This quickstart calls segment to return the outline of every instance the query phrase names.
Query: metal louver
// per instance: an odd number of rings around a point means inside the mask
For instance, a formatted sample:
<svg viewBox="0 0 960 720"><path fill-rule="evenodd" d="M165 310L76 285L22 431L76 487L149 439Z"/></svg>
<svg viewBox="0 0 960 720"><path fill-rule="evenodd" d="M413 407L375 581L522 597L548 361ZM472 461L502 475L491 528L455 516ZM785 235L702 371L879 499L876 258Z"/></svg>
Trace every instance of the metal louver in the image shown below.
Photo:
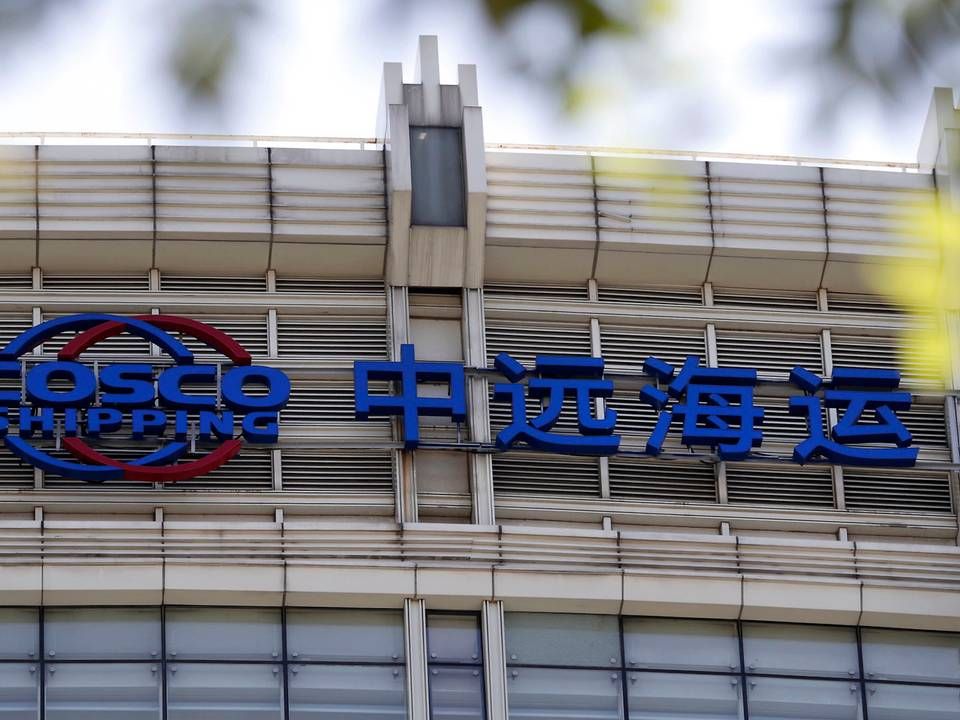
<svg viewBox="0 0 960 720"><path fill-rule="evenodd" d="M43 290L52 291L63 291L82 292L86 291L115 292L149 292L149 277L146 273L137 275L118 275L112 276L90 275L43 275L41 280Z"/></svg>
<svg viewBox="0 0 960 720"><path fill-rule="evenodd" d="M31 275L0 274L0 292L28 290L32 290L32 279Z"/></svg>
<svg viewBox="0 0 960 720"><path fill-rule="evenodd" d="M269 490L273 489L272 455L270 450L253 448L246 445L239 454L223 466L205 475L166 486L163 489L176 490L191 490L195 489L216 490ZM187 456L184 461L195 460L195 456Z"/></svg>
<svg viewBox="0 0 960 720"><path fill-rule="evenodd" d="M585 301L589 299L586 285L537 285L497 283L484 286L484 297L532 300L538 300Z"/></svg>
<svg viewBox="0 0 960 720"><path fill-rule="evenodd" d="M702 305L702 292L700 287L648 287L644 288L610 287L599 286L598 291L598 299L602 302L629 304L656 305L666 304L675 305L698 306Z"/></svg>
<svg viewBox="0 0 960 720"><path fill-rule="evenodd" d="M622 457L613 457L609 464L610 493L613 499L712 503L716 502L716 482L713 464L672 461L662 461Z"/></svg>
<svg viewBox="0 0 960 720"><path fill-rule="evenodd" d="M888 299L880 296L848 293L828 292L828 307L831 312L844 312L878 314L902 314L907 310L900 306L890 303Z"/></svg>
<svg viewBox="0 0 960 720"><path fill-rule="evenodd" d="M833 367L855 367L889 369L900 368L903 386L942 387L943 381L935 361L916 356L900 357L898 337L858 336L833 334L831 340Z"/></svg>
<svg viewBox="0 0 960 720"><path fill-rule="evenodd" d="M766 291L745 290L724 288L713 288L713 302L715 307L739 307L769 310L780 310L817 311L818 307L816 292L780 291L773 293Z"/></svg>
<svg viewBox="0 0 960 720"><path fill-rule="evenodd" d="M213 326L229 335L253 355L262 357L268 355L267 344L267 321L265 315L232 315L210 316L195 314L192 318ZM223 357L219 352L192 337L180 336L179 339L192 351L198 355L204 356Z"/></svg>
<svg viewBox="0 0 960 720"><path fill-rule="evenodd" d="M822 374L823 366L820 336L782 333L759 333L730 330L718 330L717 335L718 364L722 367L739 367L756 368L760 375L785 380L794 366L801 366L817 374Z"/></svg>
<svg viewBox="0 0 960 720"><path fill-rule="evenodd" d="M13 339L32 326L32 320L30 315L11 313L0 313L0 348L4 347Z"/></svg>
<svg viewBox="0 0 960 720"><path fill-rule="evenodd" d="M869 471L861 469L843 468L845 504L848 510L881 510L899 512L917 512L952 513L952 506L949 475L945 472L914 469L897 471Z"/></svg>
<svg viewBox="0 0 960 720"><path fill-rule="evenodd" d="M155 489L158 485L148 482L125 480L116 480L104 483L88 483L83 481L51 474L44 473L42 486L46 489L88 489L109 491L114 490L135 490L142 491ZM119 446L114 442L100 442L92 441L93 447L107 456L121 461L128 462L135 460L156 449L157 445L136 448ZM57 450L49 447L43 449L49 454L64 460L77 461L66 449ZM129 427L125 430L129 434Z"/></svg>
<svg viewBox="0 0 960 720"><path fill-rule="evenodd" d="M323 294L340 293L371 293L384 294L385 290L383 280L346 280L303 277L290 277L277 275L275 284L276 292L281 293Z"/></svg>
<svg viewBox="0 0 960 720"><path fill-rule="evenodd" d="M807 420L805 415L795 415L789 413L788 398L778 397L759 398L755 398L754 404L764 409L764 417L760 427L763 433L763 442L783 443L793 446L803 441L808 436ZM821 414L821 425L826 432L825 418Z"/></svg>
<svg viewBox="0 0 960 720"><path fill-rule="evenodd" d="M34 487L34 470L32 466L20 462L19 458L7 452L0 453L0 490L9 490L30 489Z"/></svg>
<svg viewBox="0 0 960 720"><path fill-rule="evenodd" d="M494 437L512 421L512 409L510 401L499 401L493 399L493 383L491 383L488 390L489 394L489 415L491 432ZM560 416L553 428L553 432L579 434L577 418L576 405L574 399L566 399L561 410ZM539 415L548 403L541 404L539 399L526 396L525 401L528 422Z"/></svg>
<svg viewBox="0 0 960 720"><path fill-rule="evenodd" d="M251 276L240 276L226 277L173 275L161 274L160 281L161 291L167 292L190 293L194 292L207 293L239 292L246 293L266 292L266 279L265 275Z"/></svg>
<svg viewBox="0 0 960 720"><path fill-rule="evenodd" d="M833 482L830 468L826 466L788 466L781 464L768 466L752 463L726 463L726 481L729 504L786 505L801 506L834 507Z"/></svg>
<svg viewBox="0 0 960 720"><path fill-rule="evenodd" d="M486 327L486 340L488 364L492 366L494 358L501 352L506 352L529 368L533 367L535 355L567 355L588 356L592 355L589 328L587 324L552 323L524 324L488 320Z"/></svg>
<svg viewBox="0 0 960 720"><path fill-rule="evenodd" d="M278 352L280 356L301 356L327 360L334 359L352 360L357 359L381 359L387 357L387 331L385 319L376 317L340 318L322 318L284 315L278 317Z"/></svg>
<svg viewBox="0 0 960 720"><path fill-rule="evenodd" d="M594 458L562 457L522 452L498 454L493 456L493 476L495 493L533 495L543 495L596 498L600 496L599 462Z"/></svg>
<svg viewBox="0 0 960 720"><path fill-rule="evenodd" d="M321 423L351 423L355 421L354 404L354 388L351 382L319 380L293 377L291 381L291 394L288 403L281 411L281 422L290 425L315 425ZM388 383L373 381L370 384L370 394L375 395L388 395ZM384 416L371 416L367 422L375 424L389 424L389 418Z"/></svg>
<svg viewBox="0 0 960 720"><path fill-rule="evenodd" d="M122 333L99 342L81 354L81 359L117 356L141 356L146 357L150 355L150 343L146 340L127 332ZM43 344L42 349L44 355L55 355L65 345L77 335L76 331L62 332ZM44 321L66 316L58 312L57 314L46 314L42 317Z"/></svg>
<svg viewBox="0 0 960 720"><path fill-rule="evenodd" d="M897 415L913 436L913 444L921 448L946 453L949 447L947 434L945 410L943 404L921 403L914 402L909 410L897 410Z"/></svg>
<svg viewBox="0 0 960 720"><path fill-rule="evenodd" d="M625 446L644 448L650 436L659 417L659 412L649 405L641 401L639 397L639 390L617 390L607 402L607 407L617 412L616 428L615 432L620 435ZM681 451L685 448L680 441L681 433L678 427L674 427L668 432L664 447L668 450Z"/></svg>
<svg viewBox="0 0 960 720"><path fill-rule="evenodd" d="M687 355L696 355L705 360L706 349L704 331L694 329L678 329L654 327L619 326L600 323L601 346L607 370L621 372L642 373L644 360L649 356L656 356L663 360L678 365L682 364Z"/></svg>
<svg viewBox="0 0 960 720"><path fill-rule="evenodd" d="M281 459L283 489L287 491L311 491L335 493L393 493L392 453L382 451L339 450L333 451L283 450Z"/></svg>

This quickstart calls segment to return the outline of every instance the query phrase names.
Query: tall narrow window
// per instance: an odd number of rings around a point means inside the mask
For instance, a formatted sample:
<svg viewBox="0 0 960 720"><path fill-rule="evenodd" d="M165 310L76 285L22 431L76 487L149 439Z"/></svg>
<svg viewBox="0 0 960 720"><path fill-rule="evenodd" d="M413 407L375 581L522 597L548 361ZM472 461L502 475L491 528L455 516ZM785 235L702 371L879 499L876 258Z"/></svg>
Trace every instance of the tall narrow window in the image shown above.
<svg viewBox="0 0 960 720"><path fill-rule="evenodd" d="M479 616L474 614L430 613L428 617L427 633L428 638L430 702L432 720L485 720L482 643Z"/></svg>
<svg viewBox="0 0 960 720"><path fill-rule="evenodd" d="M466 226L465 214L463 160L461 130L457 128L425 126L411 126L410 131L412 186L412 224L430 226Z"/></svg>

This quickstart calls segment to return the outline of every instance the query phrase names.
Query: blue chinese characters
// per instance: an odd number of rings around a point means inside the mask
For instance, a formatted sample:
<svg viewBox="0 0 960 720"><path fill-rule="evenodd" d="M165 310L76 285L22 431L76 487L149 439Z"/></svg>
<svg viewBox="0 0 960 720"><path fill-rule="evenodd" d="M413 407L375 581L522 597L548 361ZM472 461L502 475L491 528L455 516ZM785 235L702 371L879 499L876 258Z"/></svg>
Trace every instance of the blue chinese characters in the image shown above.
<svg viewBox="0 0 960 720"><path fill-rule="evenodd" d="M604 376L604 359L595 357L537 355L531 370L506 353L499 354L493 368L506 380L493 385L493 402L509 403L511 421L497 434L493 449L505 451L520 445L541 451L573 455L608 456L621 452L621 436L616 433L617 412L604 403L613 396L614 382ZM799 463L822 461L848 465L890 467L913 466L917 461L918 449L911 447L912 435L895 413L910 408L912 396L899 388L899 371L858 368L835 368L829 381L799 366L790 373L790 381L805 394L789 397L789 412L806 418L806 437L793 448L792 460ZM659 415L642 452L651 456L661 455L669 431L678 428L683 445L713 451L720 460L745 460L762 444L764 410L755 404L754 391L759 379L755 369L704 367L697 356L688 356L679 369L657 357L647 357L642 370L657 381L640 389L638 398ZM416 361L413 345L402 345L400 361L359 361L355 362L355 416L362 421L373 415L401 416L405 448L412 449L420 445L419 416L443 416L460 423L466 419L465 369L462 363ZM576 410L576 433L557 428L564 406ZM370 380L394 381L395 394L370 395ZM839 410L840 416L828 433L822 423L823 407ZM449 388L441 397L422 386L439 383ZM532 400L540 409L531 413L527 402Z"/></svg>

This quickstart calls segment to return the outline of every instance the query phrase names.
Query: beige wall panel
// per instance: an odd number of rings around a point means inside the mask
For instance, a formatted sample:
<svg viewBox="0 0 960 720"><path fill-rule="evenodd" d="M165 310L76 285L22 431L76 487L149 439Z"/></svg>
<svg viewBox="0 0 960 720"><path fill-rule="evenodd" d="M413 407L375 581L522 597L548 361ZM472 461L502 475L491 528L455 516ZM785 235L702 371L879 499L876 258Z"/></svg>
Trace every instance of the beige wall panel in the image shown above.
<svg viewBox="0 0 960 720"><path fill-rule="evenodd" d="M410 230L408 265L408 284L412 286L433 287L463 287L466 252L466 228L413 226Z"/></svg>
<svg viewBox="0 0 960 720"><path fill-rule="evenodd" d="M489 600L493 594L493 573L491 569L425 568L417 568L417 597L425 600L429 609L456 610L480 610L484 600Z"/></svg>
<svg viewBox="0 0 960 720"><path fill-rule="evenodd" d="M88 564L84 563L54 564L47 563L43 567L43 605L157 605L163 601L163 567L161 562L145 564Z"/></svg>
<svg viewBox="0 0 960 720"><path fill-rule="evenodd" d="M960 631L960 592L955 588L907 588L890 586L865 584L863 588L863 614L861 620L862 626L895 627L949 631L955 632Z"/></svg>
<svg viewBox="0 0 960 720"><path fill-rule="evenodd" d="M404 598L416 596L415 568L411 567L355 566L288 564L286 570L286 602L292 606L369 607L402 607Z"/></svg>
<svg viewBox="0 0 960 720"><path fill-rule="evenodd" d="M794 252L779 258L764 256L745 256L718 249L710 265L710 271L707 280L718 286L725 287L740 287L777 290L815 290L819 288L824 264L824 256L820 252L802 256Z"/></svg>
<svg viewBox="0 0 960 720"><path fill-rule="evenodd" d="M40 564L33 565L24 564L22 565L0 565L0 604L7 606L39 606L42 602L43 573Z"/></svg>
<svg viewBox="0 0 960 720"><path fill-rule="evenodd" d="M0 239L0 255L3 259L2 264L4 274L15 273L28 273L36 262L36 241L32 239L24 239Z"/></svg>
<svg viewBox="0 0 960 720"><path fill-rule="evenodd" d="M201 275L250 275L264 273L267 268L269 246L268 242L235 242L216 240L194 240L186 241L158 240L156 244L156 265L162 272Z"/></svg>
<svg viewBox="0 0 960 720"><path fill-rule="evenodd" d="M592 274L593 249L519 247L492 245L488 242L486 248L485 271L485 282L543 282L547 283L568 282L585 282Z"/></svg>
<svg viewBox="0 0 960 720"><path fill-rule="evenodd" d="M216 564L178 563L167 561L165 569L163 600L166 604L280 606L283 601L284 578L282 565L276 564L227 564L223 561Z"/></svg>
<svg viewBox="0 0 960 720"><path fill-rule="evenodd" d="M744 581L742 619L768 621L851 625L856 624L860 611L860 583L855 581L819 582L812 581L745 577Z"/></svg>
<svg viewBox="0 0 960 720"><path fill-rule="evenodd" d="M624 576L624 590L623 615L647 615L671 617L727 618L734 619L739 616L741 600L741 583L739 577L690 577L637 574L627 572Z"/></svg>
<svg viewBox="0 0 960 720"><path fill-rule="evenodd" d="M573 612L586 613L618 613L621 604L622 594L622 577L620 573L559 573L542 570L517 570L494 568L494 599L503 601L507 611Z"/></svg>
<svg viewBox="0 0 960 720"><path fill-rule="evenodd" d="M308 243L274 241L272 255L272 266L280 275L359 279L368 278L378 278L382 276L385 251L385 244L381 242L374 244L335 244L322 242Z"/></svg>
<svg viewBox="0 0 960 720"><path fill-rule="evenodd" d="M677 253L651 252L632 246L628 249L612 249L612 244L604 243L598 254L595 276L599 284L632 286L655 285L696 285L703 282L709 265L709 253Z"/></svg>
<svg viewBox="0 0 960 720"><path fill-rule="evenodd" d="M99 274L147 272L152 265L153 244L152 240L55 239L42 239L39 243L40 266L49 274L81 274L86 273Z"/></svg>

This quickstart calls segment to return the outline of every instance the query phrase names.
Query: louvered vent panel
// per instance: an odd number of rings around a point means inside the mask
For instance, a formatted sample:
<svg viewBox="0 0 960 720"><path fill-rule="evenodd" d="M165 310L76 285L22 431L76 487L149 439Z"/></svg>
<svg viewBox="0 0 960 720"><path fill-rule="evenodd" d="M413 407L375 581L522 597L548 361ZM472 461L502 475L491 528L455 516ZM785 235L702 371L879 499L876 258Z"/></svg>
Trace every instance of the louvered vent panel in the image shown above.
<svg viewBox="0 0 960 720"><path fill-rule="evenodd" d="M115 490L152 490L157 487L155 483L126 480L115 480L102 483L89 483L79 480L63 477L53 474L43 473L43 487L47 489L80 489L85 491L89 489L110 491ZM89 443L98 451L110 457L123 462L131 462L157 449L160 445L146 444L136 447L131 447L119 445L115 442L106 443L93 441ZM51 447L44 447L45 452L60 459L76 462L76 458L64 449L57 450ZM118 434L124 433L129 434L129 428L122 429Z"/></svg>
<svg viewBox="0 0 960 720"><path fill-rule="evenodd" d="M498 401L493 399L493 384L489 388L489 410L491 431L494 436L511 423L512 417L511 403L507 401ZM567 434L579 434L577 421L576 402L571 398L567 398L564 402L558 421L551 431ZM527 422L531 421L539 415L547 403L542 406L540 399L526 397L526 404Z"/></svg>
<svg viewBox="0 0 960 720"><path fill-rule="evenodd" d="M387 357L387 331L385 319L368 317L319 319L314 317L278 316L278 347L280 356L304 356L319 359L341 359L351 361L355 359L382 359Z"/></svg>
<svg viewBox="0 0 960 720"><path fill-rule="evenodd" d="M702 290L698 287L650 287L644 288L608 287L600 286L598 290L598 299L603 302L650 305L674 305L697 306L702 305Z"/></svg>
<svg viewBox="0 0 960 720"><path fill-rule="evenodd" d="M32 320L30 315L14 313L0 313L0 348L4 347L12 340L23 332L32 327Z"/></svg>
<svg viewBox="0 0 960 720"><path fill-rule="evenodd" d="M913 403L910 409L897 411L897 415L912 434L914 445L933 450L948 450L948 444L945 412L942 404L927 404Z"/></svg>
<svg viewBox="0 0 960 720"><path fill-rule="evenodd" d="M276 291L284 293L321 294L356 293L371 294L385 294L384 284L382 280L339 280L304 277L291 277L278 275L276 279Z"/></svg>
<svg viewBox="0 0 960 720"><path fill-rule="evenodd" d="M611 497L615 499L711 503L716 502L716 484L713 464L672 461L665 461L620 457L615 457L610 460L609 468Z"/></svg>
<svg viewBox="0 0 960 720"><path fill-rule="evenodd" d="M380 240L385 236L386 224L383 160L383 152L373 149L315 148L273 148L271 152L273 219L274 233L277 240L293 242L318 237L353 244L362 243L367 238ZM296 262L291 258L284 262Z"/></svg>
<svg viewBox="0 0 960 720"><path fill-rule="evenodd" d="M115 356L150 356L150 342L126 331L97 343L82 353L80 359ZM44 355L54 355L79 333L75 331L64 331L42 345ZM44 314L43 321L64 317L64 314Z"/></svg>
<svg viewBox="0 0 960 720"><path fill-rule="evenodd" d="M595 242L594 202L592 176L588 157L572 155L487 152L487 181L488 185L487 228L488 245L495 245L499 239L528 239L588 242Z"/></svg>
<svg viewBox="0 0 960 720"><path fill-rule="evenodd" d="M484 286L484 297L497 298L504 298L530 300L546 300L585 301L589 299L586 285L534 285L498 283Z"/></svg>
<svg viewBox="0 0 960 720"><path fill-rule="evenodd" d="M599 497L600 491L599 466L597 459L518 452L509 452L493 455L493 475L495 492L507 494L544 495L582 497Z"/></svg>
<svg viewBox="0 0 960 720"><path fill-rule="evenodd" d="M63 233L75 236L80 232L89 237L149 238L153 229L153 182L151 176L151 149L143 145L111 146L108 151L95 145L39 145L38 150L38 228L41 235L57 235Z"/></svg>
<svg viewBox="0 0 960 720"><path fill-rule="evenodd" d="M284 424L310 425L333 422L354 422L354 388L352 383L299 378L293 377L291 381L291 394L288 403L281 411L281 419ZM388 395L388 382L370 382L370 395ZM372 416L368 422L375 423L389 423L389 417Z"/></svg>
<svg viewBox="0 0 960 720"><path fill-rule="evenodd" d="M726 470L728 501L732 504L782 505L834 507L833 482L829 466L795 466L782 464L770 466L748 463L727 463Z"/></svg>
<svg viewBox="0 0 960 720"><path fill-rule="evenodd" d="M27 290L28 291L32 289L32 277L29 275L20 275L0 274L0 292ZM0 194L3 189L0 185Z"/></svg>
<svg viewBox="0 0 960 720"><path fill-rule="evenodd" d="M926 471L915 469L883 472L849 468L843 469L846 504L848 510L885 510L901 512L922 512L951 513L952 507L948 474L944 472Z"/></svg>
<svg viewBox="0 0 960 720"><path fill-rule="evenodd" d="M709 245L711 234L705 165L701 162L596 157L595 161L598 205L601 240L607 239L618 242L630 242L623 234L640 233L649 241L666 245L680 242L684 244Z"/></svg>
<svg viewBox="0 0 960 720"><path fill-rule="evenodd" d="M284 450L281 457L283 489L287 491L313 491L335 493L393 493L392 453L377 451L322 451Z"/></svg>
<svg viewBox="0 0 960 720"><path fill-rule="evenodd" d="M718 362L721 367L735 367L756 368L761 375L785 379L793 368L799 365L815 373L821 374L823 370L820 336L779 333L766 334L728 330L718 330L717 335Z"/></svg>
<svg viewBox="0 0 960 720"><path fill-rule="evenodd" d="M718 242L722 242L725 247L754 248L759 245L804 243L819 248L825 248L826 239L819 168L782 165L762 165L754 163L710 163L714 227Z"/></svg>
<svg viewBox="0 0 960 720"><path fill-rule="evenodd" d="M558 355L591 356L591 348L589 326L585 324L540 323L536 324L504 323L498 320L488 320L486 327L486 340L488 365L492 367L494 359L500 352L506 352L532 370L535 355Z"/></svg>
<svg viewBox="0 0 960 720"><path fill-rule="evenodd" d="M34 470L32 466L20 462L19 459L4 449L0 454L0 490L31 489L34 485Z"/></svg>
<svg viewBox="0 0 960 720"><path fill-rule="evenodd" d="M832 292L828 292L828 307L831 312L844 312L878 314L903 314L907 309L891 303L888 298L874 295Z"/></svg>
<svg viewBox="0 0 960 720"><path fill-rule="evenodd" d="M922 173L884 172L834 168L824 168L824 174L827 217L831 242L838 245L853 246L860 252L889 252L893 248L912 243L910 228L915 227L919 219L916 210L917 204L932 199L934 190L932 174Z"/></svg>
<svg viewBox="0 0 960 720"><path fill-rule="evenodd" d="M659 412L639 399L639 390L617 390L608 401L609 408L617 412L616 428L615 432L622 436L622 444L634 447L644 448L652 432L659 416ZM681 435L679 421L674 421L678 423L670 428L664 446L664 450L677 452L685 450L680 441Z"/></svg>
<svg viewBox="0 0 960 720"><path fill-rule="evenodd" d="M182 293L222 293L226 292L251 293L266 292L266 279L264 275L238 277L240 276L225 277L173 275L161 274L160 285L162 291Z"/></svg>
<svg viewBox="0 0 960 720"><path fill-rule="evenodd" d="M270 169L268 165L267 150L263 148L192 146L154 146L156 174L155 188L156 230L162 237L177 236L196 237L198 233L218 233L222 236L267 238L271 233Z"/></svg>
<svg viewBox="0 0 960 720"><path fill-rule="evenodd" d="M808 435L806 416L789 414L788 399L780 397L768 397L766 398L755 398L755 405L764 409L764 418L760 427L763 433L763 440L764 444L771 442L795 445L803 441ZM826 432L825 416L821 416L821 425Z"/></svg>
<svg viewBox="0 0 960 720"><path fill-rule="evenodd" d="M898 339L894 337L856 336L833 334L831 340L833 367L853 367L891 369L900 369L903 386L943 387L939 369L933 360L927 361L923 358L914 356L900 357Z"/></svg>
<svg viewBox="0 0 960 720"><path fill-rule="evenodd" d="M793 310L814 312L818 310L817 293L807 292L776 291L776 293L750 290L742 290L723 288L714 288L713 293L714 305L718 307L745 307L768 310Z"/></svg>
<svg viewBox="0 0 960 720"><path fill-rule="evenodd" d="M197 489L222 490L271 490L273 486L272 471L272 456L269 450L252 448L248 446L243 448L237 456L218 469L197 478L179 482L164 488L188 490ZM189 455L185 460L194 459Z"/></svg>
<svg viewBox="0 0 960 720"><path fill-rule="evenodd" d="M213 326L230 336L254 356L262 357L267 355L267 321L265 315L233 315L211 316L195 314L191 316L197 320ZM203 357L223 358L222 354L203 343L191 337L181 336L178 338L193 352Z"/></svg>
<svg viewBox="0 0 960 720"><path fill-rule="evenodd" d="M149 278L147 274L134 275L99 276L95 275L42 275L42 286L44 290L81 292L88 291L113 292L149 292Z"/></svg>
<svg viewBox="0 0 960 720"><path fill-rule="evenodd" d="M600 329L601 343L607 370L621 372L642 373L644 360L649 356L654 356L676 365L681 365L687 355L698 355L703 363L706 353L704 332L700 330L647 327L618 326L601 323Z"/></svg>

